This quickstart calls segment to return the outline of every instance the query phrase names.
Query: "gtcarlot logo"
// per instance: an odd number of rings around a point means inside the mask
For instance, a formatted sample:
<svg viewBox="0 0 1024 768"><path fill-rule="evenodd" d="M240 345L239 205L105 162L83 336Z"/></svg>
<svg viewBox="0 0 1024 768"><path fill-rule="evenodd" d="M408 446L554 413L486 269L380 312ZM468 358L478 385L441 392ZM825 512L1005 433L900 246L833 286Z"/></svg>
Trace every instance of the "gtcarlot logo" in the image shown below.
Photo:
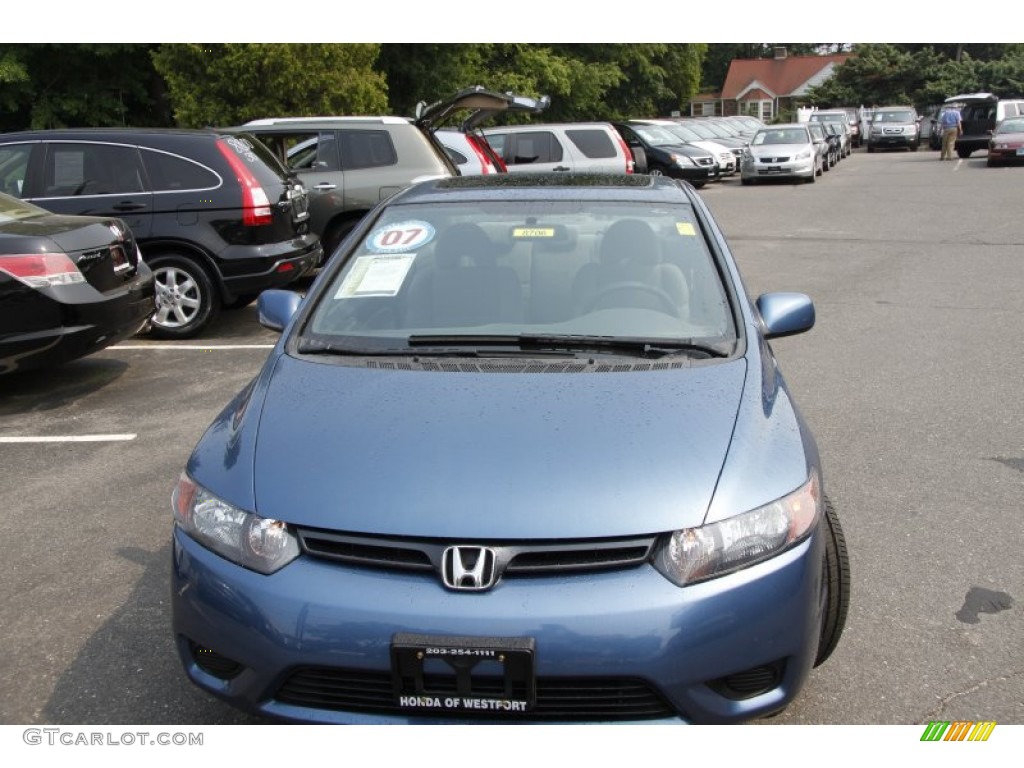
<svg viewBox="0 0 1024 768"><path fill-rule="evenodd" d="M997 723L993 721L930 721L921 737L920 741L987 741Z"/></svg>
<svg viewBox="0 0 1024 768"><path fill-rule="evenodd" d="M27 728L22 735L23 740L27 745L70 746L203 746L203 733L130 731L119 732L103 731L91 731L55 728Z"/></svg>

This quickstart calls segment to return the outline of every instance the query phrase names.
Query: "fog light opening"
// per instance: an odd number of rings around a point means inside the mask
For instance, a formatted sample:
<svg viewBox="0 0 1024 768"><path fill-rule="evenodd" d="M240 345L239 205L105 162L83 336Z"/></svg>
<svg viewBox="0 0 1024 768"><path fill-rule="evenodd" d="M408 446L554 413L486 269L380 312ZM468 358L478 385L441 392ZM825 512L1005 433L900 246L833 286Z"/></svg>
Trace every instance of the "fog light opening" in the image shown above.
<svg viewBox="0 0 1024 768"><path fill-rule="evenodd" d="M707 682L707 686L724 697L734 700L741 700L755 697L768 692L777 687L782 681L785 671L785 660L778 660L769 664L755 667L735 673Z"/></svg>
<svg viewBox="0 0 1024 768"><path fill-rule="evenodd" d="M192 657L198 667L209 674L223 680L229 680L238 675L243 669L243 665L209 648L190 640L189 644Z"/></svg>

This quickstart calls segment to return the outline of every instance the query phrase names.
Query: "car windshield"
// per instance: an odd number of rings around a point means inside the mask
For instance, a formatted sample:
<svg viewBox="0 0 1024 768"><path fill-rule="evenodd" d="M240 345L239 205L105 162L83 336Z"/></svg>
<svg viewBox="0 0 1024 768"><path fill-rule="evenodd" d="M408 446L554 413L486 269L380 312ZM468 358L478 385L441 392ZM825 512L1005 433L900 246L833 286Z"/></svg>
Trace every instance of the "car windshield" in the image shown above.
<svg viewBox="0 0 1024 768"><path fill-rule="evenodd" d="M914 113L908 110L880 110L873 113L872 122L881 123L905 123L914 122L915 118Z"/></svg>
<svg viewBox="0 0 1024 768"><path fill-rule="evenodd" d="M696 130L684 125L676 124L669 126L665 126L664 128L685 142L691 142L700 141L708 137L700 135Z"/></svg>
<svg viewBox="0 0 1024 768"><path fill-rule="evenodd" d="M647 143L653 146L665 146L680 145L681 138L665 127L646 125L631 124L630 127Z"/></svg>
<svg viewBox="0 0 1024 768"><path fill-rule="evenodd" d="M808 133L804 128L783 128L781 129L771 129L763 130L756 134L753 140L753 145L781 144L805 144L809 142Z"/></svg>
<svg viewBox="0 0 1024 768"><path fill-rule="evenodd" d="M995 132L999 134L1010 133L1024 133L1024 117L1020 118L1007 118L998 125Z"/></svg>
<svg viewBox="0 0 1024 768"><path fill-rule="evenodd" d="M701 138L714 140L716 138L721 138L724 134L717 133L707 126L703 124L689 123L684 124L680 124L679 128L686 130L694 134L696 134L698 139Z"/></svg>
<svg viewBox="0 0 1024 768"><path fill-rule="evenodd" d="M508 346L523 349L573 350L630 340L681 350L687 344L729 350L737 338L731 306L697 218L689 205L506 199L498 202L419 203L386 207L320 297L301 333L300 351L378 354L429 353L429 348L465 348L471 341L485 347Z"/></svg>

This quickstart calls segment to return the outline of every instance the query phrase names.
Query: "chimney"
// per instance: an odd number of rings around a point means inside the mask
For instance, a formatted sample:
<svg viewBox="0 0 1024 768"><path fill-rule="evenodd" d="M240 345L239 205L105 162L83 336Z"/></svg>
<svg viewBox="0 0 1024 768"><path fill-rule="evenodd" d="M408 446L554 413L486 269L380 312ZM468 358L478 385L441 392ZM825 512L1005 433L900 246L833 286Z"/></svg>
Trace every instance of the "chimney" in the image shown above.
<svg viewBox="0 0 1024 768"><path fill-rule="evenodd" d="M786 59L787 53L785 46L775 46L774 49L774 60L782 60Z"/></svg>

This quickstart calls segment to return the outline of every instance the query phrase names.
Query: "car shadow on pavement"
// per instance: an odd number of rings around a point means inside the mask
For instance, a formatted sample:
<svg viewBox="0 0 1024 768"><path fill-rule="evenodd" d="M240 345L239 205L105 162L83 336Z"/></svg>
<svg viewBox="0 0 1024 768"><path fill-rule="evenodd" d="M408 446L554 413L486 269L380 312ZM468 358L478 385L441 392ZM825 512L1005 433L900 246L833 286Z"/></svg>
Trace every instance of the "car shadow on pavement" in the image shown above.
<svg viewBox="0 0 1024 768"><path fill-rule="evenodd" d="M122 376L130 365L126 361L100 357L89 357L52 368L6 374L0 378L0 416L55 410L108 386Z"/></svg>
<svg viewBox="0 0 1024 768"><path fill-rule="evenodd" d="M171 547L169 543L154 553L135 548L121 548L117 554L146 569L128 599L84 644L73 662L59 678L42 712L42 720L54 724L156 724L179 725L212 724L271 724L266 720L240 712L195 687L185 676L172 641L169 593Z"/></svg>

